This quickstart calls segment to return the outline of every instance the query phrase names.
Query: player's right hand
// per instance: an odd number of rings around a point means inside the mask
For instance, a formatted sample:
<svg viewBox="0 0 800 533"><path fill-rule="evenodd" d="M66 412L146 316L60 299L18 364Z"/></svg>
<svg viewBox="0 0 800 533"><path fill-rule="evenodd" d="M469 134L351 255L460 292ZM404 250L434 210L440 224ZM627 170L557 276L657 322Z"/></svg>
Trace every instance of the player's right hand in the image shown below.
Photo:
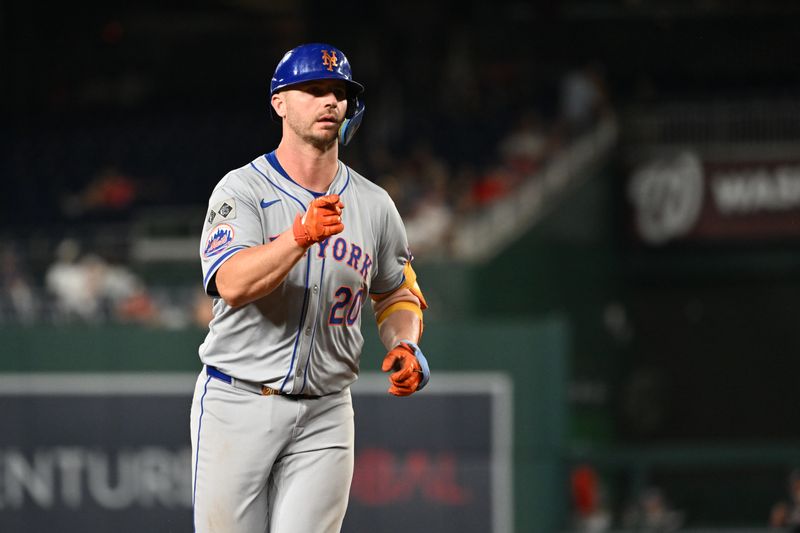
<svg viewBox="0 0 800 533"><path fill-rule="evenodd" d="M337 194L332 194L313 199L304 215L297 214L293 226L294 238L299 245L306 248L342 231L344 227L341 216L344 205Z"/></svg>

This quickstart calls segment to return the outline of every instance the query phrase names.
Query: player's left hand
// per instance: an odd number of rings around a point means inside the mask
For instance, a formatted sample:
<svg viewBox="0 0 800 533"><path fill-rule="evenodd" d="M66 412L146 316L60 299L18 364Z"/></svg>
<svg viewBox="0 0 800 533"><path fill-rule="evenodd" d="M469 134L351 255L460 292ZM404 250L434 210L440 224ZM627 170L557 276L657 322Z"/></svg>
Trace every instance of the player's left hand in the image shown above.
<svg viewBox="0 0 800 533"><path fill-rule="evenodd" d="M391 385L387 392L396 396L408 396L421 389L427 384L430 376L427 361L416 343L404 340L387 353L382 364L382 372L392 371L389 377Z"/></svg>

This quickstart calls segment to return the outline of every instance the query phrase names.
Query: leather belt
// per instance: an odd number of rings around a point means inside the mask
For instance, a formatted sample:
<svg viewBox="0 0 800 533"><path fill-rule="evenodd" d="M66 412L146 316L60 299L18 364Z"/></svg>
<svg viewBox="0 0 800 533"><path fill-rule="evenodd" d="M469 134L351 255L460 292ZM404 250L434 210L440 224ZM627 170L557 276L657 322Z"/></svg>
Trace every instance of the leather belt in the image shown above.
<svg viewBox="0 0 800 533"><path fill-rule="evenodd" d="M264 396L280 395L288 398L301 399L312 399L317 398L320 396L303 394L288 394L266 385L260 383L238 379L231 376L210 365L206 365L206 374L229 384L236 388Z"/></svg>

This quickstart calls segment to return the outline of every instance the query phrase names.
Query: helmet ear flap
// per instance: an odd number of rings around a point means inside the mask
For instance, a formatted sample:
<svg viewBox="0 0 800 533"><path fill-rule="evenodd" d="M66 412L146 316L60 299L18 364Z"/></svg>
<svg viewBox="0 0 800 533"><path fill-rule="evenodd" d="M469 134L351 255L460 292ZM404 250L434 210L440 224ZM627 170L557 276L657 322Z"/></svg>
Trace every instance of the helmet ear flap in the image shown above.
<svg viewBox="0 0 800 533"><path fill-rule="evenodd" d="M360 105L358 97L351 97L347 99L347 108L345 116L346 119L352 119L358 110L359 105Z"/></svg>
<svg viewBox="0 0 800 533"><path fill-rule="evenodd" d="M341 145L345 146L349 144L362 122L365 106L360 99L354 98L356 99L348 100L348 109L345 120L344 120L339 129L339 141ZM355 104L351 106L351 102Z"/></svg>

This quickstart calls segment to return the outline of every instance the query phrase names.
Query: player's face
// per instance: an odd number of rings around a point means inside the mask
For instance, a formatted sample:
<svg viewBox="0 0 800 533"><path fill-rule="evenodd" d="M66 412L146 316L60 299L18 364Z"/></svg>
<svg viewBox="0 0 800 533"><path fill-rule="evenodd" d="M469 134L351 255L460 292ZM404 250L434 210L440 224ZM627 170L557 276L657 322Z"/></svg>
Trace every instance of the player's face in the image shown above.
<svg viewBox="0 0 800 533"><path fill-rule="evenodd" d="M338 80L316 80L297 85L284 92L285 96L286 123L296 135L308 143L320 148L326 148L336 141L339 128L343 120L347 109L346 88L345 82Z"/></svg>

